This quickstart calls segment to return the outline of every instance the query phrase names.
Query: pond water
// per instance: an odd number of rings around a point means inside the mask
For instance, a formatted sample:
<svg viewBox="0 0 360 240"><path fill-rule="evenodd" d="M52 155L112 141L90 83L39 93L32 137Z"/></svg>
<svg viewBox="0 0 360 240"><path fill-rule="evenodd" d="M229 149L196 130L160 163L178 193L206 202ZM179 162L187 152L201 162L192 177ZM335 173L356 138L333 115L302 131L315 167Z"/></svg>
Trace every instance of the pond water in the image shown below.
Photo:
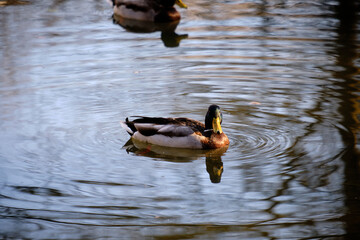
<svg viewBox="0 0 360 240"><path fill-rule="evenodd" d="M164 26L142 25L112 17L112 7L105 1L35 0L31 1L12 1L10 5L0 0L0 157L0 238L92 239L97 238L152 239L336 239L360 237L360 191L358 142L359 116L359 48L360 44L359 5L356 1L260 0L209 1L201 0L185 1L189 8L180 10L182 18L178 25ZM222 151L195 151L146 146L128 142L129 138L118 122L132 115L175 117L188 117L203 121L209 104L219 104L223 113L223 129L231 141L229 148Z"/></svg>

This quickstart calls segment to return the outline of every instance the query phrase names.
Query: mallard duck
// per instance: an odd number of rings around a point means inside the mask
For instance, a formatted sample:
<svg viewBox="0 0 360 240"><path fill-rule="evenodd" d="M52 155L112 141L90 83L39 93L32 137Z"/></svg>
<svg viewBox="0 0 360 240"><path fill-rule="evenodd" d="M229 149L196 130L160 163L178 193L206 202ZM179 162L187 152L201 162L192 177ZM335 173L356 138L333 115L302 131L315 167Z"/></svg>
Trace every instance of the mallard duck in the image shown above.
<svg viewBox="0 0 360 240"><path fill-rule="evenodd" d="M124 18L144 21L159 22L166 22L177 21L181 19L180 13L173 7L175 3L182 8L188 8L181 0L112 0L113 5L115 14L123 17Z"/></svg>
<svg viewBox="0 0 360 240"><path fill-rule="evenodd" d="M222 114L218 105L210 105L205 118L205 124L195 120L187 118L173 118L151 117L140 117L130 122L128 118L124 121L120 121L121 125L130 135L134 140L167 147L185 148L196 149L213 149L225 147L229 144L229 140L225 133L223 132L221 127L222 119Z"/></svg>

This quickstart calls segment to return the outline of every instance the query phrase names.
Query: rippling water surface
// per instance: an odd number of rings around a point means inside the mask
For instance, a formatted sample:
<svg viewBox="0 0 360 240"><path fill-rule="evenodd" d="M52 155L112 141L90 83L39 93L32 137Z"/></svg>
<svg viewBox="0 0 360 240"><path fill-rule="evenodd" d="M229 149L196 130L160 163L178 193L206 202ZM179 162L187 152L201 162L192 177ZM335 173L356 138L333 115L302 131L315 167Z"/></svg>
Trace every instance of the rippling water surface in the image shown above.
<svg viewBox="0 0 360 240"><path fill-rule="evenodd" d="M177 26L141 26L137 23L112 17L112 8L104 1L33 1L6 5L0 0L0 180L0 238L54 238L87 239L91 238L158 239L335 239L360 237L360 197L359 164L357 150L359 102L359 5L354 1L347 4L336 1L213 1L197 0L187 1L189 8L181 11L182 19ZM149 146L129 141L128 135L120 128L119 121L130 115L189 117L203 121L208 105L219 104L224 114L223 129L231 140L230 148L217 151L193 151Z"/></svg>

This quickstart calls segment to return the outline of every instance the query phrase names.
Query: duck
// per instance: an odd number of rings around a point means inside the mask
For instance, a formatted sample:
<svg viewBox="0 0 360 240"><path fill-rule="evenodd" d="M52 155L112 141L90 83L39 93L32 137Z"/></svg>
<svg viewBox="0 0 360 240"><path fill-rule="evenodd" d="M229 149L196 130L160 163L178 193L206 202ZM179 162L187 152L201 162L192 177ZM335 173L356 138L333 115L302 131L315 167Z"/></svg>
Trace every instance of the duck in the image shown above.
<svg viewBox="0 0 360 240"><path fill-rule="evenodd" d="M133 140L166 147L194 149L216 149L226 147L229 145L229 140L226 134L222 130L221 124L223 118L219 105L210 105L205 116L205 124L199 121L192 119L183 117L175 118L153 117L149 117L139 116L130 122L128 117L126 117L125 121L120 121L121 126L126 130Z"/></svg>
<svg viewBox="0 0 360 240"><path fill-rule="evenodd" d="M118 15L124 18L129 19L144 21L155 22L166 22L179 21L181 17L180 13L174 8L175 4L182 8L187 8L187 5L182 2L182 0L112 0L112 4L114 9L114 14Z"/></svg>

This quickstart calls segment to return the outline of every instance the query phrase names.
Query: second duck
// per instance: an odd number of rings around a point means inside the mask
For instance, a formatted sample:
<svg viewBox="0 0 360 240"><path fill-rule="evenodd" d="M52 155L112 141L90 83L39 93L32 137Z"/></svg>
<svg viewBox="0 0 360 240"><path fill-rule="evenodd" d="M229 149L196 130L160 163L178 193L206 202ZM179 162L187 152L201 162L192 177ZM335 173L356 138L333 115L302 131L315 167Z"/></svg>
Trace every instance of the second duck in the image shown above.
<svg viewBox="0 0 360 240"><path fill-rule="evenodd" d="M115 14L124 18L142 21L161 22L166 22L179 21L181 17L179 12L174 7L175 4L182 8L188 8L181 0L112 0L113 5Z"/></svg>

